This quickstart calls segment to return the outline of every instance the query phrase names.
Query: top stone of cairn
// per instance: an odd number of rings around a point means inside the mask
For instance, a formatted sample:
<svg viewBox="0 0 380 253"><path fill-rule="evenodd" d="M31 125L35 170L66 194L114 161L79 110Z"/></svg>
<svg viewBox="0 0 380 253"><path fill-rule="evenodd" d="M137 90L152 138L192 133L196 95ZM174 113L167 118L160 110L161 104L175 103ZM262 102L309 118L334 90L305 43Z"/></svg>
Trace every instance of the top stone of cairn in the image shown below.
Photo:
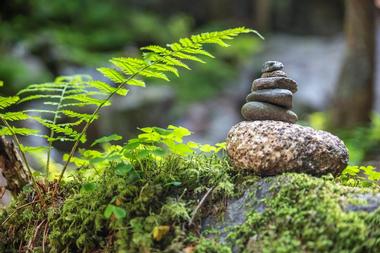
<svg viewBox="0 0 380 253"><path fill-rule="evenodd" d="M269 61L265 62L262 68L262 73L265 73L270 72L283 70L284 66L283 63L276 61Z"/></svg>

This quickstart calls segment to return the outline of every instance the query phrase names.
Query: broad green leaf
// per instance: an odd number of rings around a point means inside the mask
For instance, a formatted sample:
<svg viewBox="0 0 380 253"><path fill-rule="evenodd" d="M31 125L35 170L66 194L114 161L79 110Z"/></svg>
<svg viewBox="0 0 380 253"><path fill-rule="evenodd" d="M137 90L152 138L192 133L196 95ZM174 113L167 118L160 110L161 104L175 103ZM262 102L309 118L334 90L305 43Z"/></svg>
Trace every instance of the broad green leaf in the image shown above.
<svg viewBox="0 0 380 253"><path fill-rule="evenodd" d="M96 183L88 182L89 183L84 183L81 188L81 191L85 191L88 192L93 191L97 189L97 185Z"/></svg>
<svg viewBox="0 0 380 253"><path fill-rule="evenodd" d="M113 215L114 215L116 219L121 219L125 218L127 214L126 210L120 207L110 204L106 207L106 208L104 212L104 217L108 219Z"/></svg>
<svg viewBox="0 0 380 253"><path fill-rule="evenodd" d="M91 145L91 147L92 147L99 144L108 143L114 141L118 141L123 139L123 137L119 135L115 134L113 134L109 136L105 136L98 139L94 141Z"/></svg>
<svg viewBox="0 0 380 253"><path fill-rule="evenodd" d="M119 164L115 167L115 169L117 174L123 176L127 175L133 168L133 166L131 164L121 163Z"/></svg>

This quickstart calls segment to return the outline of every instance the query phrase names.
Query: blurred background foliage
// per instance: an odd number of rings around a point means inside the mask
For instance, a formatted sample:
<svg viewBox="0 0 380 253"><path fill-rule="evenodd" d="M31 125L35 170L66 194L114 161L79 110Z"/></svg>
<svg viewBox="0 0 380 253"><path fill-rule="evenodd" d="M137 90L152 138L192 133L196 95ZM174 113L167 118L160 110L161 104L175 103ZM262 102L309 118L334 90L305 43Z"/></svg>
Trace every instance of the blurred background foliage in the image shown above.
<svg viewBox="0 0 380 253"><path fill-rule="evenodd" d="M380 107L377 97L379 83L378 70L374 63L362 68L352 67L363 73L367 72L374 78L357 89L348 87L345 77L353 79L347 73L348 50L355 51L356 47L347 49L346 45L356 45L362 43L347 36L348 27L364 25L365 38L374 41L378 33L375 25L378 21L375 5L378 1L342 0L206 0L202 1L154 0L110 0L106 1L84 0L69 1L63 0L1 0L0 5L0 78L6 85L5 94L11 94L28 84L52 80L57 75L81 73L87 73L99 78L94 68L107 65L107 60L113 56L136 56L138 48L150 44L165 44L194 33L244 25L259 30L267 39L262 41L252 36L241 36L229 49L217 49L213 51L217 59L208 60L205 65L194 65L191 72L182 72L181 77L169 83L153 83L144 89L132 90L130 96L123 100L116 101L114 108L103 115L103 119L90 131L93 136L116 132L124 136L130 137L137 132L137 127L152 126L165 127L170 124L181 124L193 131L196 141L213 143L223 140L228 129L242 118L239 111L253 79L258 77L261 65L264 61L273 59L283 61L288 75L298 81L299 91L295 96L295 109L305 124L332 131L343 137L350 148L352 163L380 160L377 152L380 140L380 118L376 114ZM364 18L369 22L361 24L352 24L352 9L366 9ZM371 59L377 58L378 52L368 45L365 50L353 54L359 65L361 55L371 54ZM360 107L361 89L374 94L365 107ZM352 117L345 112L334 112L334 108L347 108L353 112ZM354 115L375 115L369 118Z"/></svg>

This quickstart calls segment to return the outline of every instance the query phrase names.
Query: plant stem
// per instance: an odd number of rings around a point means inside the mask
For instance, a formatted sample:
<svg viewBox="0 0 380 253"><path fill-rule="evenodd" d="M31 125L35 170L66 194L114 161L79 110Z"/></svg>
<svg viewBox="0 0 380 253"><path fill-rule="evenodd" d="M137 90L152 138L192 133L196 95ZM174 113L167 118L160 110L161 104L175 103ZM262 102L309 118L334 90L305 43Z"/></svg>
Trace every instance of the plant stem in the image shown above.
<svg viewBox="0 0 380 253"><path fill-rule="evenodd" d="M156 63L152 63L142 68L138 71L132 75L130 76L116 88L113 92L109 94L105 100L97 107L83 128L80 134L77 138L70 152L66 162L65 163L61 173L57 182L57 186L60 183L68 166L78 147L80 140L85 134L87 130L91 124L95 119L98 113L111 98L121 89L132 79L138 75L141 72L155 64Z"/></svg>
<svg viewBox="0 0 380 253"><path fill-rule="evenodd" d="M52 137L53 138L55 133L52 129L48 140L49 144L47 157L46 168L46 178L48 181L49 173L50 163L52 147L53 143ZM63 100L65 94L69 84L66 84L61 93L60 100L55 111L54 117L53 120L53 125L56 125L59 114Z"/></svg>

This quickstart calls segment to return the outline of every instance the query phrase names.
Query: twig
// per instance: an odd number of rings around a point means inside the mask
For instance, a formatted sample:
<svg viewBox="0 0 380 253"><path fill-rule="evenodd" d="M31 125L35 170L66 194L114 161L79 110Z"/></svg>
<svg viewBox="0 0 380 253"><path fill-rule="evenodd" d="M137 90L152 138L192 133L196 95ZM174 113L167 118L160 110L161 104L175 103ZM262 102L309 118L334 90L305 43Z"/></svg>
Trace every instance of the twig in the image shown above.
<svg viewBox="0 0 380 253"><path fill-rule="evenodd" d="M21 206L17 207L14 212L13 212L2 222L1 226L2 226L15 214L21 209L25 207L33 204L39 202L37 201L33 201L31 202L30 202Z"/></svg>
<svg viewBox="0 0 380 253"><path fill-rule="evenodd" d="M45 253L45 247L48 231L48 222L46 222L44 230L43 237L42 247L43 253Z"/></svg>
<svg viewBox="0 0 380 253"><path fill-rule="evenodd" d="M192 214L192 216L188 224L190 226L192 225L196 215L198 211L202 206L206 200L207 198L215 188L215 186L214 186L210 188L209 188L205 195L202 198L195 209L194 210Z"/></svg>
<svg viewBox="0 0 380 253"><path fill-rule="evenodd" d="M44 219L40 224L39 223L35 229L35 231L33 235L33 236L29 242L27 247L28 251L29 249L32 250L34 249L34 243L37 237L38 232L43 224L48 220L46 219Z"/></svg>

